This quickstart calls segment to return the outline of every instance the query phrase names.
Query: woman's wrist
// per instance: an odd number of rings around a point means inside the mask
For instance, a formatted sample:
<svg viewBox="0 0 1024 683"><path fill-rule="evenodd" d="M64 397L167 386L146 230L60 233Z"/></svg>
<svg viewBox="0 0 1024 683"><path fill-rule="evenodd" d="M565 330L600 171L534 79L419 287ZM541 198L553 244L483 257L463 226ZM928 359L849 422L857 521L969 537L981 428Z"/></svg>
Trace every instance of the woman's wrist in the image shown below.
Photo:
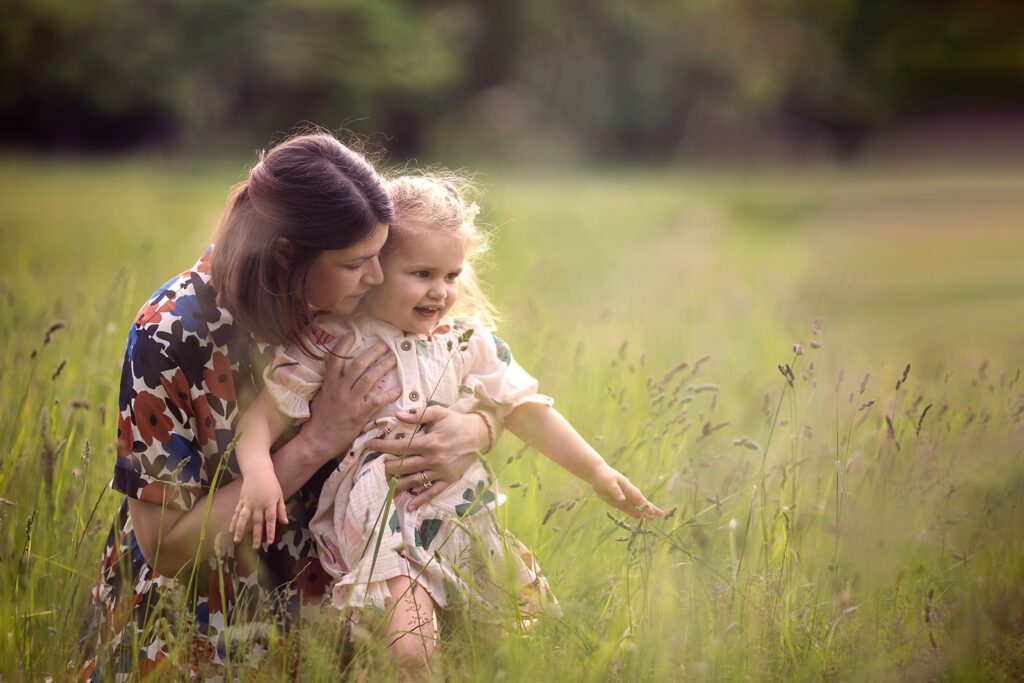
<svg viewBox="0 0 1024 683"><path fill-rule="evenodd" d="M335 457L341 452L341 448L335 443L331 443L318 437L314 429L304 425L299 431L282 449L290 451L289 455L310 467L318 468L328 461Z"/></svg>

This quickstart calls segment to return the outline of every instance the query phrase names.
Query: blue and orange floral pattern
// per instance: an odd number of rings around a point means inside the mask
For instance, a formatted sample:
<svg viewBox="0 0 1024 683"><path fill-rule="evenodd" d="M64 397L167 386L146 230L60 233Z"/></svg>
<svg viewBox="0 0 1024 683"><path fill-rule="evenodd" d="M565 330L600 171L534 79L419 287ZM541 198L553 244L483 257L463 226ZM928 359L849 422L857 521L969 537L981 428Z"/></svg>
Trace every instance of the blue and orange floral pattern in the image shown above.
<svg viewBox="0 0 1024 683"><path fill-rule="evenodd" d="M316 509L320 488L334 464L328 464L287 502L289 523L256 555L241 551L210 559L178 578L163 576L146 563L134 535L125 500L120 506L106 542L98 577L91 594L90 616L83 635L83 647L90 656L81 670L85 677L99 680L136 673L177 671L203 677L221 674L229 660L253 664L270 645L253 641L240 648L232 627L259 621L281 628L292 622L305 606L320 606L328 589L328 575L322 569L307 525ZM129 331L120 386L116 460L111 487L129 497L185 511L202 503L211 490L240 476L230 448L240 411L262 386L262 371L271 354L233 323L231 315L217 305L209 274L209 249L196 265L163 285L140 310ZM265 640L269 629L246 629L262 633Z"/></svg>

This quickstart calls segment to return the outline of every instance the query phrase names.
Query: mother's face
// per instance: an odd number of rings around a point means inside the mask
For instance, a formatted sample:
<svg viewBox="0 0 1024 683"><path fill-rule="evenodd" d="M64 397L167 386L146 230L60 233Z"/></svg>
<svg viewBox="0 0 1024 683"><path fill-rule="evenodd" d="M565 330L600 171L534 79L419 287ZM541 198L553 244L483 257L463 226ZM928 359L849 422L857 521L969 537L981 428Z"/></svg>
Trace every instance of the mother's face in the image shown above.
<svg viewBox="0 0 1024 683"><path fill-rule="evenodd" d="M370 288L384 281L379 261L379 253L387 238L388 226L382 223L377 226L372 234L364 241L345 249L327 250L320 253L311 265L306 277L306 298L311 307L319 311L345 315L353 313L362 297Z"/></svg>

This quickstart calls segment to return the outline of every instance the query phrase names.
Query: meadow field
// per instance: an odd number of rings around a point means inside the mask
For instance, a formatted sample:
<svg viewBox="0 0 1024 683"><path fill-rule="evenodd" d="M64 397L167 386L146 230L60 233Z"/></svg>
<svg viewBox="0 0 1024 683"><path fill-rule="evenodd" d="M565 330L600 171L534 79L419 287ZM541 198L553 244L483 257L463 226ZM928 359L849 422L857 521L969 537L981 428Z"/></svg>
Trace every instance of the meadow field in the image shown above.
<svg viewBox="0 0 1024 683"><path fill-rule="evenodd" d="M671 516L643 525L614 514L567 474L507 434L488 458L510 499L499 515L541 561L563 609L530 629L455 629L446 637L438 667L452 681L901 680L1019 680L1024 678L1024 225L1024 166L835 167L486 169L478 173L483 218L496 238L485 279L502 314L501 335L581 433ZM128 325L150 291L193 263L205 244L231 184L242 178L248 162L144 157L123 160L41 159L0 157L0 330L0 679L65 679L76 651L84 604L119 494L105 489L113 470L119 371ZM299 680L380 680L381 660L370 651L342 665L311 622Z"/></svg>

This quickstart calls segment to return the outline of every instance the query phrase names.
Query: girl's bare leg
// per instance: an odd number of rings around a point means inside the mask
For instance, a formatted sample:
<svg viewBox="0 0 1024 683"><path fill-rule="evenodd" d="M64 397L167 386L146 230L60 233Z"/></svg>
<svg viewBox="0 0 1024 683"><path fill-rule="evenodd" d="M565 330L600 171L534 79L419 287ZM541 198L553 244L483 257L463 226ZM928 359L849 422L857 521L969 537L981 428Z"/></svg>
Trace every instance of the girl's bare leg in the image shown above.
<svg viewBox="0 0 1024 683"><path fill-rule="evenodd" d="M434 603L425 589L404 575L387 580L388 589L393 597L388 607L391 616L387 627L388 651L396 663L403 669L411 673L426 670L436 642L437 632Z"/></svg>

